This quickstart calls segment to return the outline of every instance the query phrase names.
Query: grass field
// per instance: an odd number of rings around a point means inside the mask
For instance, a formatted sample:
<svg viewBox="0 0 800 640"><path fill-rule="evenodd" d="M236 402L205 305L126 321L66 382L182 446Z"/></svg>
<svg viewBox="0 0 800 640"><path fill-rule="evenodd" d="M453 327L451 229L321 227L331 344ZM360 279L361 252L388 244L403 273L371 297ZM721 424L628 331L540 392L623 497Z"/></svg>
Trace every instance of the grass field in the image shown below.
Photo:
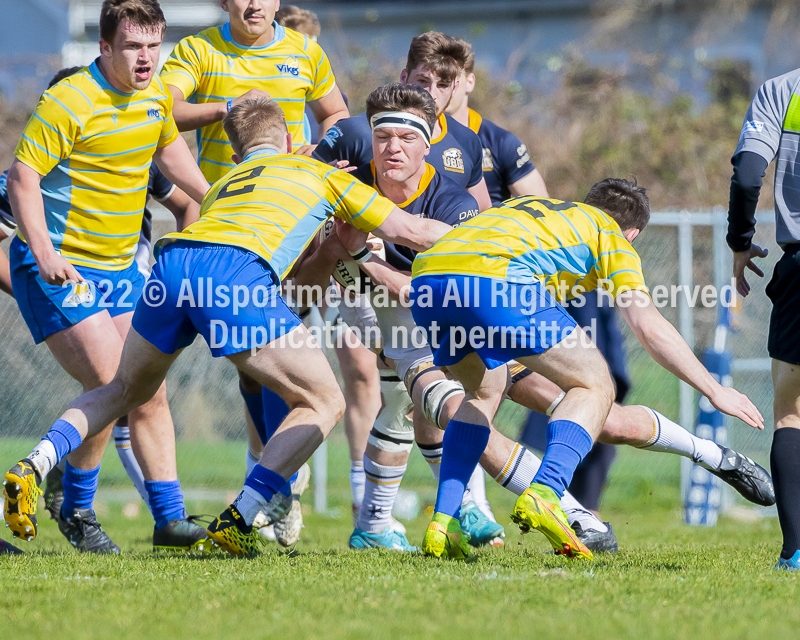
<svg viewBox="0 0 800 640"><path fill-rule="evenodd" d="M281 637L302 638L397 637L682 638L796 638L800 617L796 604L800 591L797 576L772 571L779 548L779 531L774 517L746 523L723 517L714 529L683 527L678 500L677 461L667 456L622 450L604 501L604 516L613 522L622 549L619 554L597 558L592 564L550 556L540 534L521 536L508 526L505 548L480 551L466 564L388 553L355 553L347 550L346 541L351 529L346 501L346 475L331 472L331 503L341 511L338 519L308 513L303 538L291 554L270 546L258 559L239 560L217 553L205 556L154 555L150 550L151 520L143 509L137 516L129 506L109 500L124 477L112 451L104 467L105 484L98 501L101 521L125 552L120 558L81 556L69 549L44 514L39 539L22 547L31 554L23 557L0 557L0 628L3 639L24 634L24 638L166 638ZM225 442L212 446L185 443L180 446L179 465L185 487L221 487L234 491L241 482L242 444ZM5 469L29 442L0 441L0 468ZM498 516L509 512L514 498L492 485L489 493ZM427 521L424 513L407 525L411 541L418 544ZM189 510L218 514L224 501L201 502L189 501ZM408 486L424 478L424 466L412 465ZM423 505L430 499L431 488L419 487Z"/></svg>

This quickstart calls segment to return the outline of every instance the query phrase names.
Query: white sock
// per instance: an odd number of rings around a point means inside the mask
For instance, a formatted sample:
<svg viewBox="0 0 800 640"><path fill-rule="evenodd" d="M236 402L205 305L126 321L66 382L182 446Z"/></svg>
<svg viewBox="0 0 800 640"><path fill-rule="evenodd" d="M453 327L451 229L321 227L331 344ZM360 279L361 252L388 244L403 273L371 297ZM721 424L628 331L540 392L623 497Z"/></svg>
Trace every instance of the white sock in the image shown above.
<svg viewBox="0 0 800 640"><path fill-rule="evenodd" d="M379 533L385 530L390 524L393 505L404 473L408 465L396 466L385 466L374 463L365 455L364 459L365 487L363 499L358 520L358 528L368 533Z"/></svg>
<svg viewBox="0 0 800 640"><path fill-rule="evenodd" d="M255 466L259 461L261 456L261 452L253 452L248 446L248 450L246 456L246 470L245 479L248 477Z"/></svg>
<svg viewBox="0 0 800 640"><path fill-rule="evenodd" d="M245 486L233 503L233 504L242 516L247 525L252 525L253 521L260 511L264 509L268 503L260 493L250 487Z"/></svg>
<svg viewBox="0 0 800 640"><path fill-rule="evenodd" d="M477 465L475 470L471 476L466 488L465 495L470 494L472 499L478 507L488 518L494 522L496 521L486 496L485 473L481 466Z"/></svg>
<svg viewBox="0 0 800 640"><path fill-rule="evenodd" d="M117 454L128 476L133 483L146 505L150 502L144 485L145 481L138 462L132 450L129 427L116 425L114 427L114 439Z"/></svg>
<svg viewBox="0 0 800 640"><path fill-rule="evenodd" d="M436 481L438 482L442 456L442 444L440 443L436 445L421 445L417 443L418 448L428 464Z"/></svg>
<svg viewBox="0 0 800 640"><path fill-rule="evenodd" d="M58 464L59 460L56 453L55 447L50 440L43 439L34 447L31 453L27 457L31 462L39 474L42 481L50 471Z"/></svg>
<svg viewBox="0 0 800 640"><path fill-rule="evenodd" d="M519 444L516 444L499 475L494 480L517 495L521 495L531 484L541 464L541 460L531 452ZM607 531L606 525L582 505L566 490L561 500L561 506L567 516L570 525L577 521L581 523L583 530L592 529L601 532Z"/></svg>
<svg viewBox="0 0 800 640"><path fill-rule="evenodd" d="M671 453L687 457L706 469L718 469L722 462L722 450L712 441L698 438L676 423L670 420L661 414L647 407L642 407L648 411L653 419L653 437L648 443L640 448L656 451Z"/></svg>
<svg viewBox="0 0 800 640"><path fill-rule="evenodd" d="M365 478L364 465L363 461L359 461L351 460L350 474L349 477L353 504L359 509L364 499L365 487Z"/></svg>

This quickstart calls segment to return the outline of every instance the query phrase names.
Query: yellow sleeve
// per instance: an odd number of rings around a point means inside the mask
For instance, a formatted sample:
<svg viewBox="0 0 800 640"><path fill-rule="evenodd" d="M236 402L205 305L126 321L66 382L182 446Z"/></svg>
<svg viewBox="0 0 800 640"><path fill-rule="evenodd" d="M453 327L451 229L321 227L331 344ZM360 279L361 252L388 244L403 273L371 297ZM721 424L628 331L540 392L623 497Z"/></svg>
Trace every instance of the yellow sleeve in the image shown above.
<svg viewBox="0 0 800 640"><path fill-rule="evenodd" d="M84 125L81 118L86 116L79 111L81 105L74 98L74 92L59 84L44 93L25 128L15 151L16 158L43 176L47 175L59 162L69 157L75 141L80 138Z"/></svg>
<svg viewBox="0 0 800 640"><path fill-rule="evenodd" d="M165 115L161 132L158 143L158 148L166 147L177 139L179 132L173 116L173 98L170 92L164 86L164 92L167 96L167 100L165 104Z"/></svg>
<svg viewBox="0 0 800 640"><path fill-rule="evenodd" d="M312 79L313 85L311 91L307 94L306 101L309 102L320 99L329 93L335 85L335 78L328 58L320 46L313 42L309 42L309 52L314 70Z"/></svg>
<svg viewBox="0 0 800 640"><path fill-rule="evenodd" d="M195 36L189 36L178 43L172 53L163 66L160 77L164 84L168 84L180 89L185 99L193 95L199 86L203 70L202 61L203 40Z"/></svg>
<svg viewBox="0 0 800 640"><path fill-rule="evenodd" d="M369 232L381 225L393 210L395 206L392 202L380 195L371 187L364 184L350 174L338 169L330 169L324 177L328 193L328 201L333 207L335 216L352 224L360 230Z"/></svg>
<svg viewBox="0 0 800 640"><path fill-rule="evenodd" d="M615 297L619 293L625 290L640 290L649 294L644 278L642 270L641 260L636 251L622 234L618 227L601 227L598 240L598 252L596 269L598 274L598 283L606 289Z"/></svg>

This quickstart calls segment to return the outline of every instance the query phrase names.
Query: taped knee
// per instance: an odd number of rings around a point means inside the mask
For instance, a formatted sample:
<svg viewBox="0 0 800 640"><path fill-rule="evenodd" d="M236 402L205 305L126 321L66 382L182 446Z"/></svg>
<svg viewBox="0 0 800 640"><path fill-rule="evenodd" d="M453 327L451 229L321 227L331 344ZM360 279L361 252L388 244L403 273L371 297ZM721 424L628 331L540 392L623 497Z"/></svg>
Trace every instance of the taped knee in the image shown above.
<svg viewBox="0 0 800 640"><path fill-rule="evenodd" d="M412 421L407 417L413 406L403 383L394 375L382 372L381 389L384 405L374 424L368 439L368 443L384 451L392 453L410 452L413 446L414 438Z"/></svg>
<svg viewBox="0 0 800 640"><path fill-rule="evenodd" d="M422 408L423 414L428 421L435 426L439 428L439 419L446 403L452 396L465 394L461 383L453 380L443 379L432 382L423 388L422 395Z"/></svg>

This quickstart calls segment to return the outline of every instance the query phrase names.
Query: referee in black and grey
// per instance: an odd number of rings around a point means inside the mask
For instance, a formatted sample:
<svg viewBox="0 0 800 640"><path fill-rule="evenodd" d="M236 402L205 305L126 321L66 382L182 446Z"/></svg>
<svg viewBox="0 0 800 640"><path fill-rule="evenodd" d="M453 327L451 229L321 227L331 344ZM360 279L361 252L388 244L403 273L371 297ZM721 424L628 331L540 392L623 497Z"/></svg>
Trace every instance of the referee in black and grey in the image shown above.
<svg viewBox="0 0 800 640"><path fill-rule="evenodd" d="M767 252L751 242L755 229L755 213L763 178L770 163L775 161L774 192L777 242L784 252L765 291L773 304L769 326L768 349L772 362L775 430L771 453L771 469L775 486L778 511L783 537L783 546L776 569L800 570L800 157L800 69L769 80L760 87L748 110L736 151L732 159L734 170L731 182L727 241L734 254L734 274L737 290L744 297L751 291L745 276L747 268L760 277L764 275L752 259L765 257Z"/></svg>

